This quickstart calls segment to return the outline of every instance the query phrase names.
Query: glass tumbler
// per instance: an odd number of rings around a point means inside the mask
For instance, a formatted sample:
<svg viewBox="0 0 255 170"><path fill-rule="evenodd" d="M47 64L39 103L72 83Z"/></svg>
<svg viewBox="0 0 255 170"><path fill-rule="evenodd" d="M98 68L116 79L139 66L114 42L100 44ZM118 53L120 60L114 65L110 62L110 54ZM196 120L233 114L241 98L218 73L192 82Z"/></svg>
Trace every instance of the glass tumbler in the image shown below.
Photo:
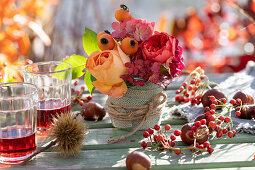
<svg viewBox="0 0 255 170"><path fill-rule="evenodd" d="M38 134L40 135L46 134L52 122L53 118L57 115L65 112L69 112L71 109L71 81L72 77L71 72L71 64L67 63L55 61L51 61L47 62L40 62L31 64L24 67L23 70L24 81L30 83L35 84L38 89L38 93L39 97L37 113L37 126Z"/></svg>
<svg viewBox="0 0 255 170"><path fill-rule="evenodd" d="M38 93L37 89L35 85L21 82L19 83L6 83L0 84L0 163L9 164L16 164L21 162L32 154L36 149L36 121L37 109Z"/></svg>

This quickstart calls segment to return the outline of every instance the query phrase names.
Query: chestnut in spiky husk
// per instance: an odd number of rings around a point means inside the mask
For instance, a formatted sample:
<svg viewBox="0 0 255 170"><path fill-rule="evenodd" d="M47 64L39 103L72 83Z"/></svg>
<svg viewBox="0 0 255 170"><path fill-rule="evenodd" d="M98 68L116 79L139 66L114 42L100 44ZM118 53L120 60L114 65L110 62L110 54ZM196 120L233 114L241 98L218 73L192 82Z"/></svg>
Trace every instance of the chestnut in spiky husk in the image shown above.
<svg viewBox="0 0 255 170"><path fill-rule="evenodd" d="M104 107L97 103L93 102L89 102L87 103L83 106L81 111L82 115L83 116L85 120L93 120L95 121L102 120L106 114L106 109L105 111Z"/></svg>
<svg viewBox="0 0 255 170"><path fill-rule="evenodd" d="M192 123L188 123L184 125L183 126L181 130L181 137L182 141L188 144L193 144L195 139L192 134L193 134L192 129L192 128L195 124L194 122ZM208 140L209 136L209 130L206 125L202 125L198 128L196 141L200 144L202 144Z"/></svg>
<svg viewBox="0 0 255 170"><path fill-rule="evenodd" d="M233 100L234 98L235 100L239 98L240 99L242 100L242 105L250 104L254 104L254 100L253 96L252 96L241 91L239 91L233 96Z"/></svg>
<svg viewBox="0 0 255 170"><path fill-rule="evenodd" d="M209 98L210 96L214 96L215 98L219 100L220 99L224 98L226 99L228 98L224 95L225 94L216 89L210 89L206 91L203 95L201 99L201 101L204 107L209 106L213 103L212 102Z"/></svg>

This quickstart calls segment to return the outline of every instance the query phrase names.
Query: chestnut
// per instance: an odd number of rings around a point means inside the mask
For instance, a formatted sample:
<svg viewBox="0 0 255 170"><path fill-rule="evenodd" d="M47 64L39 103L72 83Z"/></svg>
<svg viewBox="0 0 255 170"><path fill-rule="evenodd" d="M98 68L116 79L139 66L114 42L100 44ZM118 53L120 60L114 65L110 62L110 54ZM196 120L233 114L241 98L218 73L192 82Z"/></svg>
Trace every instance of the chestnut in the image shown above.
<svg viewBox="0 0 255 170"><path fill-rule="evenodd" d="M192 130L191 130L195 123L193 122L194 123L190 123L184 124L181 130L182 134L181 132L181 138L184 143L189 144L193 144L195 138L190 135L191 134L193 133ZM209 136L209 130L206 125L201 125L198 129L198 136L196 140L199 144L202 144L208 140Z"/></svg>
<svg viewBox="0 0 255 170"><path fill-rule="evenodd" d="M250 104L254 104L254 100L253 96L252 96L241 91L238 91L238 93L237 91L233 97L233 99L237 99L238 98L242 100L242 105Z"/></svg>
<svg viewBox="0 0 255 170"><path fill-rule="evenodd" d="M93 102L89 102L84 105L83 106L81 111L82 115L85 120L93 120L95 121L102 120L106 114L106 109L105 111L104 107L97 103Z"/></svg>
<svg viewBox="0 0 255 170"><path fill-rule="evenodd" d="M252 105L246 105L240 106L236 108L236 111L240 111L241 113L241 115L239 117L243 119L250 119L254 117L255 117L255 106L254 104Z"/></svg>
<svg viewBox="0 0 255 170"><path fill-rule="evenodd" d="M219 99L223 98L227 99L227 97L220 91L216 89L210 89L206 91L203 95L201 99L201 101L204 107L209 106L213 103L212 102L209 98L210 96L214 96L215 98L219 100Z"/></svg>
<svg viewBox="0 0 255 170"><path fill-rule="evenodd" d="M126 159L126 166L128 170L149 170L151 166L151 161L149 157L145 154L142 152L134 151L128 155Z"/></svg>

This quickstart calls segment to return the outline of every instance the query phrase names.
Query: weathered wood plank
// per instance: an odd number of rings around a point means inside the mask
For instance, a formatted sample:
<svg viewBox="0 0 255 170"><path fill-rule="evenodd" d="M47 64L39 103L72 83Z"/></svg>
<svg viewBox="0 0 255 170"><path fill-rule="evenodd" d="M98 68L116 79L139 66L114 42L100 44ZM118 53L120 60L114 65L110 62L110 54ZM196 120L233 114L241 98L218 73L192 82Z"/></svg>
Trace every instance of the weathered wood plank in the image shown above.
<svg viewBox="0 0 255 170"><path fill-rule="evenodd" d="M138 131L133 135L129 137L125 140L116 144L107 144L108 139L113 138L117 138L131 131L131 129L130 128L126 129L106 128L107 129L89 129L88 133L85 140L84 139L82 150L94 150L107 149L128 148L140 147L140 142L144 139L142 135L143 131L144 130ZM229 138L225 136L219 139L218 139L211 135L211 139L210 140L211 144L226 144L247 143L253 143L255 140L255 136L250 134L244 133L239 133L233 138ZM50 141L48 139L44 137L38 137L38 146L41 146ZM182 125L171 125L172 129L168 134L172 133L176 129L181 129ZM185 144L181 141L180 137L177 137L176 141L176 145L179 146L184 146L187 144Z"/></svg>
<svg viewBox="0 0 255 170"><path fill-rule="evenodd" d="M45 152L37 156L35 160L31 161L26 165L21 167L24 168L29 167L48 168L69 169L81 169L104 168L121 167L125 167L125 159L128 154L129 153L135 150L138 150L144 152L151 158L153 167L152 169L170 169L168 168L177 169L204 168L211 168L248 167L255 166L255 161L253 161L255 144L253 143L244 143L240 144L223 144L213 145L215 150L213 154L204 153L203 155L197 158L193 158L190 154L186 155L182 154L180 155L176 155L168 151L161 151L163 152L156 151L144 150L136 148L126 149L102 150L97 150L83 151L75 157L69 158L64 158L59 155L59 153L51 152ZM185 151L185 153L190 153L190 151Z"/></svg>

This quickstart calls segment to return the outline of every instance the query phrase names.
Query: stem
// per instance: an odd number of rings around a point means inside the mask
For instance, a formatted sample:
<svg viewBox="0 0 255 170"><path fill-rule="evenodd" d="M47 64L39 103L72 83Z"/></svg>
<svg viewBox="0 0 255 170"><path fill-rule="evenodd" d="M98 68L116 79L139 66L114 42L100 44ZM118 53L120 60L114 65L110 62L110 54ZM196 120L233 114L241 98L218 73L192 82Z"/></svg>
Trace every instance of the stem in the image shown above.
<svg viewBox="0 0 255 170"><path fill-rule="evenodd" d="M24 161L20 164L24 165L31 159L40 153L50 148L56 144L57 142L58 141L54 140L49 143L49 144L44 147L43 147L39 150L38 150L30 156Z"/></svg>

